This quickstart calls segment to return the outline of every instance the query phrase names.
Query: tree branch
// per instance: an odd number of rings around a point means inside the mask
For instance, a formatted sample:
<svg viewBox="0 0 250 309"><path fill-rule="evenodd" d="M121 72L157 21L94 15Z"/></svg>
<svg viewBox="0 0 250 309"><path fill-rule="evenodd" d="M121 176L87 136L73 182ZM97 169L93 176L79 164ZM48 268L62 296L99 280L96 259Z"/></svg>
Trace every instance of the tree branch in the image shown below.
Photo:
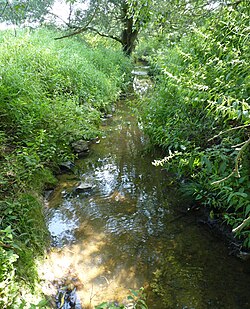
<svg viewBox="0 0 250 309"><path fill-rule="evenodd" d="M0 241L0 247L9 249L13 249L11 245L10 244L6 244Z"/></svg>
<svg viewBox="0 0 250 309"><path fill-rule="evenodd" d="M250 223L250 216L244 220L243 221L240 225L232 230L233 233L236 233L240 231L247 225Z"/></svg>
<svg viewBox="0 0 250 309"><path fill-rule="evenodd" d="M243 128L250 127L250 124L246 124L248 125L245 125L234 127L224 131L222 131L208 140L209 141L211 141L216 138L224 134L232 131L235 130Z"/></svg>
<svg viewBox="0 0 250 309"><path fill-rule="evenodd" d="M80 29L72 33L59 37L55 38L55 40L63 39L69 37L74 36L83 32L87 30L85 27L84 28L80 28Z"/></svg>
<svg viewBox="0 0 250 309"><path fill-rule="evenodd" d="M212 182L211 185L215 185L225 181L231 177L235 174L235 168L229 175L222 179L217 181Z"/></svg>
<svg viewBox="0 0 250 309"><path fill-rule="evenodd" d="M112 35L106 34L100 32L96 29L92 27L88 27L87 30L91 30L92 31L103 37L105 37L110 38L119 42L120 43L122 43L122 40L121 39L117 37Z"/></svg>
<svg viewBox="0 0 250 309"><path fill-rule="evenodd" d="M70 23L66 22L66 21L56 14L52 12L48 12L48 14L53 16L57 18L63 22L68 28L76 28L72 26L71 27Z"/></svg>
<svg viewBox="0 0 250 309"><path fill-rule="evenodd" d="M245 141L241 148L240 148L235 160L235 167L231 174L226 177L222 179L211 183L212 185L221 183L228 179L235 174L238 178L240 177L239 170L239 162L241 157L243 153L250 143L250 138L246 141Z"/></svg>
<svg viewBox="0 0 250 309"><path fill-rule="evenodd" d="M71 25L71 18L73 11L72 3L68 4L70 5L69 9L68 24L70 28Z"/></svg>
<svg viewBox="0 0 250 309"><path fill-rule="evenodd" d="M110 38L119 42L120 43L122 43L122 40L119 38L112 35L105 34L100 32L96 29L93 27L83 27L85 28L80 28L80 29L72 33L59 37L55 38L55 40L63 39L69 37L74 36L81 33L86 31L89 30L94 32L103 37L105 37Z"/></svg>
<svg viewBox="0 0 250 309"><path fill-rule="evenodd" d="M61 39L73 36L81 33L89 29L88 28L88 27L93 20L97 12L98 8L98 7L97 5L92 16L85 26L80 28L76 31L70 34L62 36L62 37L55 38L55 40ZM70 28L77 28L75 27L74 27L64 21L69 27Z"/></svg>

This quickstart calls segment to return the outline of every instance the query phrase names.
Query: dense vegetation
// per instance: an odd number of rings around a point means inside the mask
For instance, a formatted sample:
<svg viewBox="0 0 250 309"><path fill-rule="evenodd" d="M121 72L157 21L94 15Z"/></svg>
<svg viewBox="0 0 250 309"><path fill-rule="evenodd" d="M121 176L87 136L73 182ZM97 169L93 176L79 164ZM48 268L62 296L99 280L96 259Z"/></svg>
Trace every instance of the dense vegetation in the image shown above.
<svg viewBox="0 0 250 309"><path fill-rule="evenodd" d="M43 28L33 31L17 31L17 36L7 31L0 34L0 240L0 308L20 308L27 298L24 291L27 284L34 291L37 278L35 260L44 250L49 241L41 205L41 196L44 189L56 183L55 175L62 163L75 158L72 149L72 142L82 139L90 140L100 134L98 128L102 114L110 112L111 106L127 83L127 73L131 71L131 62L118 49L108 48L98 44L93 48L79 34L95 33L101 37L110 38L119 43L126 54L130 56L139 38L140 42L136 56L148 60L155 85L153 91L141 104L141 116L145 129L153 144L166 150L166 157L155 161L155 165L162 165L181 180L183 192L195 199L199 206L208 209L212 223L224 221L242 242L245 249L250 247L249 219L250 211L250 159L249 154L250 113L249 90L250 44L249 40L250 8L247 0L209 0L186 0L157 1L153 0L111 0L89 1L90 5L85 9L74 6L88 1L67 1L70 9L68 18L61 27L68 32L57 32ZM15 0L0 2L0 20L20 25L24 22L44 22L51 10L54 1ZM59 19L54 13L52 23Z"/></svg>
<svg viewBox="0 0 250 309"><path fill-rule="evenodd" d="M244 242L244 247L250 247L249 219L250 207L250 159L249 155L250 103L249 99L250 89L249 71L250 63L250 47L249 36L250 16L249 5L243 1L234 6L232 5L215 10L204 26L190 26L185 34L180 37L178 31L159 35L141 48L138 52L150 62L156 83L155 89L149 98L142 103L144 128L149 135L153 143L162 147L166 150L166 158L154 162L158 165L162 165L180 178L184 184L181 188L196 200L200 205L209 208L211 220L224 220Z"/></svg>
<svg viewBox="0 0 250 309"><path fill-rule="evenodd" d="M43 189L54 184L56 180L52 174L58 171L59 164L75 158L71 148L72 142L82 139L89 140L96 137L99 133L98 128L102 114L109 112L113 103L118 97L126 82L126 73L130 71L130 61L118 50L107 49L101 46L94 49L82 40L74 38L62 41L53 40L59 33L42 29L33 32L25 31L18 33L17 37L13 36L11 32L2 32L0 38L0 161L1 165L0 178L0 211L1 215L0 248L0 307L20 308L21 302L25 300L20 297L20 288L26 284L34 290L36 278L35 258L42 253L49 241L44 222L41 203L41 194ZM14 304L18 297L17 305Z"/></svg>

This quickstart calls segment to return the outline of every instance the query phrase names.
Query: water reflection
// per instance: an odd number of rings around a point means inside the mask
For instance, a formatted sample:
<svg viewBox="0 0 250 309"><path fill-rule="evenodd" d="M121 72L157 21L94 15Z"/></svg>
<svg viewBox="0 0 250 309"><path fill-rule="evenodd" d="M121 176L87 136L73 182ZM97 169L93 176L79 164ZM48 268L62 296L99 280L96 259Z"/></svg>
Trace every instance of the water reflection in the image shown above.
<svg viewBox="0 0 250 309"><path fill-rule="evenodd" d="M129 288L139 288L148 283L159 260L159 255L162 246L159 237L165 233L165 221L171 214L167 199L159 188L164 184L166 175L151 165L151 158L144 156L145 139L135 120L134 116L126 116L126 120L122 120L123 113L132 114L129 110L123 109L111 121L110 125L104 127L106 138L101 140L99 144L93 145L90 156L78 162L78 180L92 184L92 190L80 192L72 191L60 198L58 203L51 201L52 206L48 212L48 224L55 248L51 254L47 268L54 274L54 278L71 277L68 273L70 269L85 287L84 291L80 289L79 294L83 303L90 299L92 306L100 301L116 299L121 300L126 297ZM91 297L92 289L95 296Z"/></svg>
<svg viewBox="0 0 250 309"><path fill-rule="evenodd" d="M149 161L135 165L130 159L129 165L126 157L131 156L130 148L122 147L128 150L122 152L118 155L111 157L108 152L107 156L101 159L96 155L96 161L90 165L88 161L93 159L88 159L81 163L80 169L87 172L79 174L81 179L93 185L92 191L77 193L74 192L65 196L59 208L51 208L48 214L48 221L49 229L53 237L56 238L56 245L63 245L66 238L69 244L75 240L74 233L81 225L81 221L87 218L91 221L97 220L92 224L102 226L102 230L106 233L117 235L129 233L140 238L145 234L149 236L157 236L164 232L164 224L165 216L170 213L166 202L161 199L162 194L154 184L158 181L159 183L158 173L151 177L145 184L142 180L152 168ZM133 158L135 160L142 160L140 151L137 149L138 155ZM123 162L121 156L126 158ZM126 143L125 138L122 143ZM100 144L97 148L102 148ZM163 203L163 207L158 206Z"/></svg>
<svg viewBox="0 0 250 309"><path fill-rule="evenodd" d="M93 306L104 301L113 300L121 301L126 298L129 288L137 289L150 283L159 295L149 294L148 299L149 307L157 309L171 308L222 309L247 309L249 304L248 284L249 280L247 264L243 264L229 256L225 245L196 224L193 216L179 216L178 207L186 207L178 202L178 195L174 189L167 185L168 178L165 172L151 165L154 158L144 153L146 139L128 107L120 106L116 114L103 128L105 137L97 144L93 145L89 157L78 162L77 180L63 176L57 194L51 199L47 215L49 229L53 238L54 247L40 271L52 282L45 289L46 295L52 292L55 281L59 285L67 279L75 282L82 304ZM80 193L73 190L78 180L92 184L92 189ZM64 190L67 183L70 189Z"/></svg>

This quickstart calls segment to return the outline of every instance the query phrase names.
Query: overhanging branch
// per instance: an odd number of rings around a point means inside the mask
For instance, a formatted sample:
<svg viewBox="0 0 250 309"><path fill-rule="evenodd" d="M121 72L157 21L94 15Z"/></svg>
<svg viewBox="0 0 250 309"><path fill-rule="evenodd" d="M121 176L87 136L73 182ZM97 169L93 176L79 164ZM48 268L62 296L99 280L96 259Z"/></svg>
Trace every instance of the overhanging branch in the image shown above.
<svg viewBox="0 0 250 309"><path fill-rule="evenodd" d="M88 27L87 30L90 30L94 32L103 37L105 37L110 38L119 42L120 43L122 43L122 40L119 38L115 36L103 33L102 33L93 27Z"/></svg>
<svg viewBox="0 0 250 309"><path fill-rule="evenodd" d="M250 224L250 216L244 220L243 221L240 225L233 229L232 232L235 233L240 232L242 229Z"/></svg>
<svg viewBox="0 0 250 309"><path fill-rule="evenodd" d="M102 33L98 30L96 28L92 27L84 26L86 27L81 28L78 30L66 35L59 37L55 38L55 40L63 39L69 37L77 35L84 32L88 30L92 31L96 33L100 36L110 38L119 42L120 43L122 43L122 40L119 38L115 36L103 33Z"/></svg>
<svg viewBox="0 0 250 309"><path fill-rule="evenodd" d="M87 23L82 27L75 27L70 25L64 21L71 29L74 28L74 29L78 28L78 29L71 33L64 35L60 37L55 38L55 40L63 39L66 38L80 34L88 30L94 32L100 36L110 38L120 43L122 43L122 40L118 37L108 34L100 32L99 30L91 26L90 25L96 15L96 14L98 10L98 6L96 6L96 7L93 14Z"/></svg>
<svg viewBox="0 0 250 309"><path fill-rule="evenodd" d="M223 182L228 179L234 175L237 175L235 176L240 177L239 170L239 162L243 154L243 153L250 144L250 138L244 142L241 148L240 148L235 160L235 167L233 171L226 177L220 180L212 182L211 184L213 185L218 184L222 182Z"/></svg>
<svg viewBox="0 0 250 309"><path fill-rule="evenodd" d="M231 128L224 131L222 131L218 134L209 139L208 141L211 141L220 136L223 134L236 130L244 128L250 127L250 124L245 124L247 125L243 125Z"/></svg>
<svg viewBox="0 0 250 309"><path fill-rule="evenodd" d="M63 22L68 28L72 28L75 29L75 27L71 26L70 23L67 22L62 18L56 14L52 12L49 12L48 14L57 18Z"/></svg>

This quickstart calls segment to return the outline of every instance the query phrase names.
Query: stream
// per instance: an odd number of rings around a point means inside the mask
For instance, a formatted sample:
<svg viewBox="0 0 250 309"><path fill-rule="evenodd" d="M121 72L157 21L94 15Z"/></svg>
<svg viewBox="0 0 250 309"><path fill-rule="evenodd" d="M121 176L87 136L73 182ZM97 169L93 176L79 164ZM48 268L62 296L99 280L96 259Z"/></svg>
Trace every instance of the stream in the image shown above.
<svg viewBox="0 0 250 309"><path fill-rule="evenodd" d="M161 168L151 165L157 155L148 152L148 140L143 134L141 125L134 114L130 103L125 100L117 103L116 110L112 117L103 120L102 130L104 135L92 143L89 154L85 158L77 160L74 173L59 175L59 183L48 199L46 214L48 227L52 240L52 245L46 259L40 267L40 277L44 280L43 293L54 296L62 286L76 287L77 293L77 308L91 308L106 301L126 304L130 289L137 290L144 286L147 297L148 308L162 309L166 308L199 309L245 309L250 308L249 281L250 270L249 263L230 255L227 245L214 233L203 225L199 225L195 214L182 214L189 207L173 185L173 179ZM134 86L141 96L146 91L148 78L143 68L138 67L134 72L135 77ZM75 190L79 181L87 185L86 190Z"/></svg>

